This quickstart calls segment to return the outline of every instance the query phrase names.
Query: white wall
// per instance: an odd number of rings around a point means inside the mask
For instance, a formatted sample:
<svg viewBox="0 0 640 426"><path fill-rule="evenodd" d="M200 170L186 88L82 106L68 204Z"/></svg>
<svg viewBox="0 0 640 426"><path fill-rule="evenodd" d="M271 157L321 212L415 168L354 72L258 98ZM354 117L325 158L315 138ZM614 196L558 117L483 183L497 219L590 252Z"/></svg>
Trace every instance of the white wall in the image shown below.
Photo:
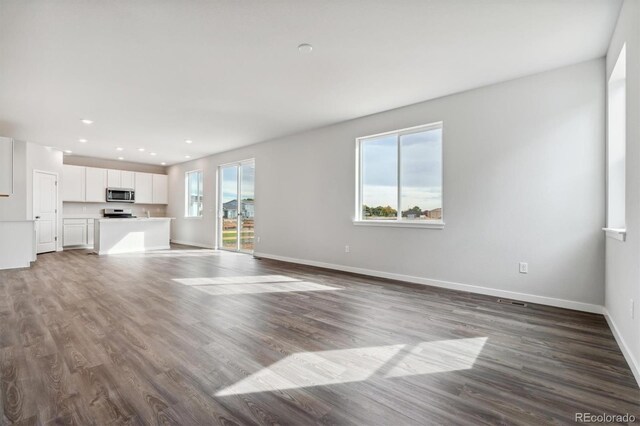
<svg viewBox="0 0 640 426"><path fill-rule="evenodd" d="M260 254L333 265L343 269L377 271L378 275L393 274L418 282L437 280L436 284L500 295L516 292L514 297L588 310L598 310L604 301L604 162L604 121L605 63L600 59L381 113L169 167L169 215L177 217L172 230L172 240L210 246L215 244L215 177L218 164L254 157L256 161L256 234L262 238L255 251ZM355 226L351 222L354 210L356 137L443 120L444 124L444 230L410 229ZM184 171L204 169L205 192L204 219L184 219ZM529 261L529 275L518 274L518 261ZM344 245L350 245L351 253L344 253Z"/></svg>
<svg viewBox="0 0 640 426"><path fill-rule="evenodd" d="M640 127L637 119L640 115L640 2L633 0L626 0L623 5L617 25L606 57L607 81L612 72L622 46L626 43L627 64L626 109L627 114L626 127L626 241L622 242L611 238L606 238L606 290L605 303L608 319L624 353L637 379L640 384L640 196ZM635 302L635 320L631 316L631 299Z"/></svg>
<svg viewBox="0 0 640 426"><path fill-rule="evenodd" d="M146 164L124 161L74 155L65 155L63 160L64 164L101 168L131 171L160 174L166 174L166 167L164 166L151 164Z"/></svg>

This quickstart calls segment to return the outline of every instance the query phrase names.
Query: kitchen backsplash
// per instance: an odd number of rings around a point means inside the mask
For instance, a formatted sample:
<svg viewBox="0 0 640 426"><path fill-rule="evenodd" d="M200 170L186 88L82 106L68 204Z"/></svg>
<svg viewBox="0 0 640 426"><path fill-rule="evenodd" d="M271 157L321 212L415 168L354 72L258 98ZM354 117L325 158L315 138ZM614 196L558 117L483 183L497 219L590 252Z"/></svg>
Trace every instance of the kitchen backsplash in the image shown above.
<svg viewBox="0 0 640 426"><path fill-rule="evenodd" d="M162 205L131 204L125 203L88 203L84 202L80 203L68 202L63 202L63 217L71 218L74 217L82 218L87 217L103 217L103 209L107 208L124 209L132 209L134 216L141 217L146 217L148 210L151 217L166 217L166 206Z"/></svg>

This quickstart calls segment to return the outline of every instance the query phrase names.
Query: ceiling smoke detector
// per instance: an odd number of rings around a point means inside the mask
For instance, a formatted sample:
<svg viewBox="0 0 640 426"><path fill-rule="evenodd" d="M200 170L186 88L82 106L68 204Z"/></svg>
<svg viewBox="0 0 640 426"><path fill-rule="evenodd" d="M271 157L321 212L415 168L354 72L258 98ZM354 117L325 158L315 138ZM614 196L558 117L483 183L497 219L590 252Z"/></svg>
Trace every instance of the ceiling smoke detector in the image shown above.
<svg viewBox="0 0 640 426"><path fill-rule="evenodd" d="M303 53L307 54L312 52L313 48L313 46L309 44L305 43L298 45L298 50L302 53Z"/></svg>

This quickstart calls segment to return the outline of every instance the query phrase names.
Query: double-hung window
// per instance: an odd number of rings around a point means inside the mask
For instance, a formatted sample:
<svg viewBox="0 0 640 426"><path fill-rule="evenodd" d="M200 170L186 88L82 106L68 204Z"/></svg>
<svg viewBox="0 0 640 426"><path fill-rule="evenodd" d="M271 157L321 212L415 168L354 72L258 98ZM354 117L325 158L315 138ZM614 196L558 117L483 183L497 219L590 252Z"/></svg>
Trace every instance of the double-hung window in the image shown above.
<svg viewBox="0 0 640 426"><path fill-rule="evenodd" d="M623 46L611 74L608 84L608 119L607 158L608 162L607 169L607 228L607 236L624 241L626 232L626 122L627 118L626 105L626 45Z"/></svg>
<svg viewBox="0 0 640 426"><path fill-rule="evenodd" d="M413 226L443 228L443 158L442 140L443 124L439 122L357 139L357 192L355 224L376 225Z"/></svg>
<svg viewBox="0 0 640 426"><path fill-rule="evenodd" d="M185 175L185 217L202 217L203 211L203 174L201 170L187 172Z"/></svg>

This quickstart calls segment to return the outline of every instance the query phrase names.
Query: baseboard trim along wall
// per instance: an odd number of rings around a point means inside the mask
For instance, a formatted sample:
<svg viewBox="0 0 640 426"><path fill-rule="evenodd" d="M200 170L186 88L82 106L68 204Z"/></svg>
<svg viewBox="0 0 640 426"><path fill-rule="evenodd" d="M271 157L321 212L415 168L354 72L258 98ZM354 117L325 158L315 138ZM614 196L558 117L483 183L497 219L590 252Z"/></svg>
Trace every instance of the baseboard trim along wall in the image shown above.
<svg viewBox="0 0 640 426"><path fill-rule="evenodd" d="M386 272L335 264L275 255L266 253L254 252L254 257L270 259L293 263L319 267L341 271L354 273L376 277L408 282L461 291L511 299L586 312L601 314L603 313L603 306L568 300L502 290L453 282L444 281L406 275Z"/></svg>
<svg viewBox="0 0 640 426"><path fill-rule="evenodd" d="M607 309L603 306L603 313L606 320L618 345L620 348L640 388L640 367L637 362L634 358L625 341L622 336L619 332L612 317L609 314Z"/></svg>
<svg viewBox="0 0 640 426"><path fill-rule="evenodd" d="M215 247L214 246L198 243L191 242L180 240L171 240L171 243L196 247L210 249L215 249Z"/></svg>

